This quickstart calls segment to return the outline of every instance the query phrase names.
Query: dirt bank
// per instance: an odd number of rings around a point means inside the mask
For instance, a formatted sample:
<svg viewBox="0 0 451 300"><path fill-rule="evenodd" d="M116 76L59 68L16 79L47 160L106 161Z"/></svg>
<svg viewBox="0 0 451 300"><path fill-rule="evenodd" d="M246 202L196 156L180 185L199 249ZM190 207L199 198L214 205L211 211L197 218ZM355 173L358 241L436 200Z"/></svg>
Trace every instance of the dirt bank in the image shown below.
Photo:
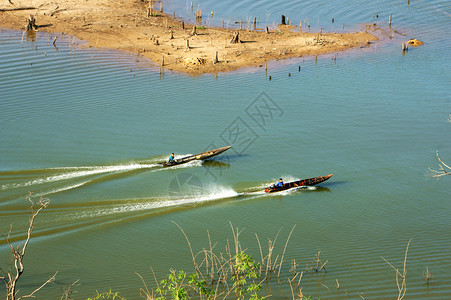
<svg viewBox="0 0 451 300"><path fill-rule="evenodd" d="M184 29L182 22L159 11L160 4L155 4L150 12L149 1L131 0L12 0L0 0L0 27L25 30L26 20L30 14L35 17L38 30L50 32L63 32L87 41L91 46L122 50L142 55L171 70L189 73L211 73L235 70L245 67L262 65L272 60L339 52L351 48L367 46L369 42L377 40L376 36L368 32L344 33L318 33L300 32L298 27L285 25L265 32L266 28L259 30L238 30L219 28L209 28L199 27L193 32L194 25L185 24ZM239 32L239 43L230 42L235 33Z"/></svg>

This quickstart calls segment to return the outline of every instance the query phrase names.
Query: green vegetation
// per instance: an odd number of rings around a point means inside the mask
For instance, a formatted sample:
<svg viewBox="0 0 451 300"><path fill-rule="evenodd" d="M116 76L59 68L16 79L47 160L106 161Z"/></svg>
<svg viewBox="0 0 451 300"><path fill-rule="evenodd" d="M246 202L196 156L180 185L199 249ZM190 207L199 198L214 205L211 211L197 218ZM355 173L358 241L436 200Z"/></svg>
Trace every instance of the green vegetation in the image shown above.
<svg viewBox="0 0 451 300"><path fill-rule="evenodd" d="M87 300L124 300L126 299L120 296L119 296L117 292L113 293L110 289L108 292L98 293L98 291L96 296L92 298L88 298Z"/></svg>
<svg viewBox="0 0 451 300"><path fill-rule="evenodd" d="M257 292L261 290L261 285L255 283L254 279L258 279L260 277L258 273L259 265L253 261L251 257L244 252L240 252L239 254L235 255L235 264L233 265L234 273L232 277L233 283L233 287L238 299L244 299L244 296L247 294L251 295L250 299L264 299L258 296ZM252 279L252 283L248 283L246 279Z"/></svg>
<svg viewBox="0 0 451 300"><path fill-rule="evenodd" d="M158 300L172 299L181 300L189 299L194 296L209 299L213 299L221 295L225 294L226 290L225 285L219 289L213 290L213 285L208 283L203 279L199 279L199 273L194 273L189 275L184 271L178 271L171 268L169 275L164 279L159 282L158 287L155 291L158 296L154 297ZM233 257L232 272L230 279L231 289L228 290L226 296L232 291L234 294L233 299L245 299L245 296L249 295L249 299L256 300L261 300L264 298L259 296L257 292L261 290L261 284L254 281L260 277L258 272L259 264L252 260L252 258L243 251ZM146 299L154 299L151 295L146 293ZM227 284L227 281L223 283Z"/></svg>
<svg viewBox="0 0 451 300"><path fill-rule="evenodd" d="M206 287L206 282L203 280L198 280L197 274L187 275L183 270L178 272L175 270L171 269L167 279L163 279L160 284L156 291L160 296L155 298L158 300L167 299L167 295L170 294L172 299L182 300L189 299L188 292L189 289L192 289L193 291L201 296L208 296L212 295L212 291Z"/></svg>

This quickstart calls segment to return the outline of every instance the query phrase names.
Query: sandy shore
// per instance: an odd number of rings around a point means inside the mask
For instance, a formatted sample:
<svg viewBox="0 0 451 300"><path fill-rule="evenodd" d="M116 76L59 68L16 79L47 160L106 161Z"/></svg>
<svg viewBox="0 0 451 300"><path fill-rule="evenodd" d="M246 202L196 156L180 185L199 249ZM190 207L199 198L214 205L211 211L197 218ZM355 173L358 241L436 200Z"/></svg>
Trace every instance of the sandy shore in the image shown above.
<svg viewBox="0 0 451 300"><path fill-rule="evenodd" d="M139 54L146 57L168 69L193 74L222 72L236 70L244 67L259 66L273 60L340 52L350 48L365 47L371 42L379 39L371 32L342 33L319 33L301 32L298 27L286 25L271 29L268 34L263 30L240 30L198 27L193 35L193 24L186 24L182 29L182 22L160 12L158 2L154 6L149 16L149 1L131 0L12 0L0 0L0 27L25 30L27 16L33 15L40 31L65 33L86 41L93 47L116 49ZM238 30L241 43L229 43L233 36ZM29 8L22 10L14 10L18 8Z"/></svg>

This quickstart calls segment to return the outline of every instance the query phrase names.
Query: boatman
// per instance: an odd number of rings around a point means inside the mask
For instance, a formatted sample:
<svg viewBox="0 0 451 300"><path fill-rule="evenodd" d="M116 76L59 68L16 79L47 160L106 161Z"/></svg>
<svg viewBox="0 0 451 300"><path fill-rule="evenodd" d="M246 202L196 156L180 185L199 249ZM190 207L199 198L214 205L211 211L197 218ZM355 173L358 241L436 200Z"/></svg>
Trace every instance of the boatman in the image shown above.
<svg viewBox="0 0 451 300"><path fill-rule="evenodd" d="M175 158L174 153L171 153L170 157L169 155L168 163L172 164L175 163Z"/></svg>
<svg viewBox="0 0 451 300"><path fill-rule="evenodd" d="M276 188L280 188L283 187L283 181L281 177L279 180L280 181L276 183L275 186Z"/></svg>

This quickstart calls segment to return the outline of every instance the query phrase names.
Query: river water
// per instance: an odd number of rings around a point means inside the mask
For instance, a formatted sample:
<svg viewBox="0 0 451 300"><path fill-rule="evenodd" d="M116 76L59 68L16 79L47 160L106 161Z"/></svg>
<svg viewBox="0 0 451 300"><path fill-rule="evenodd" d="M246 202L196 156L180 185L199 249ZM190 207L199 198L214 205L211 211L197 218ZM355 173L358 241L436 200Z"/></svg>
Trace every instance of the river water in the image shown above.
<svg viewBox="0 0 451 300"><path fill-rule="evenodd" d="M141 57L103 49L82 48L83 42L60 34L55 48L52 44L54 34L39 33L33 38L16 31L0 30L0 231L6 234L13 223L11 240L24 241L28 217L27 194L51 199L50 205L39 214L25 261L26 269L19 283L22 293L30 292L58 270L56 281L39 292L37 299L59 299L65 287L79 278L75 299L82 299L110 289L129 299L138 299L142 284L137 271L151 287L154 281L150 266L160 279L172 268L193 272L190 251L183 234L174 222L183 228L195 252L209 247L209 234L219 254L233 238L230 226L244 229L240 236L243 246L257 261L260 256L256 233L264 250L280 231L274 251L281 255L291 229L296 225L287 245L280 283L273 282L267 292L277 299L292 299L288 283L290 263L294 258L301 269L320 249L328 273L305 273L301 283L303 294L322 299L395 298L397 293L394 271L381 257L401 268L407 243L411 239L407 263L407 298L412 299L451 299L451 185L449 175L437 180L427 176L427 168L437 168L436 150L445 162L451 163L450 26L451 7L448 1L299 1L258 1L194 2L193 7L215 15L204 18L205 24L235 26L235 21L249 21L256 17L260 25L272 26L285 13L295 25L307 18L312 30L339 31L360 29L361 23L375 22L388 31L388 18L392 13L392 39L385 39L368 47L328 56L294 59L269 63L267 74L263 68L248 68L237 72L191 76L160 69ZM330 174L334 177L317 187L269 196L261 193L242 194L261 189L282 177L286 181ZM164 170L157 164L173 152L181 156L228 145L233 147L213 162L195 163ZM189 1L168 1L164 8L187 20L192 19ZM422 40L426 44L402 54L401 43L411 38ZM0 245L0 267L8 269L10 248L2 241ZM426 285L423 274L427 266L432 273L432 282Z"/></svg>

